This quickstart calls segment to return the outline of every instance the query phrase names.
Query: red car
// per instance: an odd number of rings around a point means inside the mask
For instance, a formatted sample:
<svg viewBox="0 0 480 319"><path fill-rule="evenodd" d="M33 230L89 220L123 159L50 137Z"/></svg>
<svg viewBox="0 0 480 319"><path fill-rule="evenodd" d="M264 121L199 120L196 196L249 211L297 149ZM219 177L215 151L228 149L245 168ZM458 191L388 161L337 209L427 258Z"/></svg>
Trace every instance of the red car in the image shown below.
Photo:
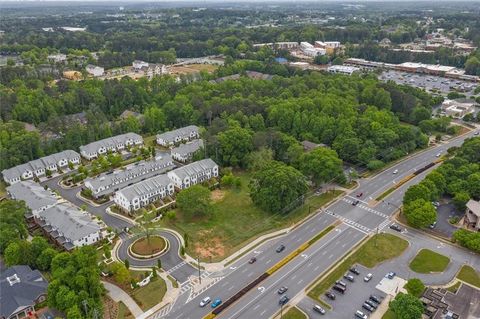
<svg viewBox="0 0 480 319"><path fill-rule="evenodd" d="M252 257L249 261L250 264L254 264L252 263L256 262L257 258L256 260L256 257Z"/></svg>
<svg viewBox="0 0 480 319"><path fill-rule="evenodd" d="M362 193L358 193L357 196L358 198L363 196L363 191Z"/></svg>

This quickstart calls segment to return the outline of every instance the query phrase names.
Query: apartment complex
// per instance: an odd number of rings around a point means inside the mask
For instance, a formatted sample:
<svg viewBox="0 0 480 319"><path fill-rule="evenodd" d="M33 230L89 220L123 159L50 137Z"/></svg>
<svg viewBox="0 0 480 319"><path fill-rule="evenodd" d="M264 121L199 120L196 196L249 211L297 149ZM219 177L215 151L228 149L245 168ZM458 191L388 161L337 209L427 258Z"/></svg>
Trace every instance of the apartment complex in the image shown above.
<svg viewBox="0 0 480 319"><path fill-rule="evenodd" d="M175 168L175 164L174 164L171 156L167 154L163 156L157 156L153 159L132 164L123 169L115 170L114 172L104 173L96 177L86 179L84 184L86 188L90 189L95 198L113 193L118 190L138 182L166 172Z"/></svg>
<svg viewBox="0 0 480 319"><path fill-rule="evenodd" d="M214 161L210 159L205 159L184 166L176 169L167 173L168 177L172 180L175 186L180 189L184 189L196 184L198 184L208 180L214 177L218 177L219 171L218 165Z"/></svg>
<svg viewBox="0 0 480 319"><path fill-rule="evenodd" d="M126 133L94 142L80 147L80 153L86 160L91 160L99 156L108 152L118 152L123 150L131 146L137 146L143 144L143 138L139 135L135 133Z"/></svg>
<svg viewBox="0 0 480 319"><path fill-rule="evenodd" d="M72 150L67 150L58 153L49 155L8 169L3 170L2 173L5 182L11 185L20 181L36 177L45 176L47 171L55 172L63 168L67 167L69 163L76 165L80 163L80 155L76 152Z"/></svg>
<svg viewBox="0 0 480 319"><path fill-rule="evenodd" d="M327 71L330 73L338 73L347 75L351 75L356 72L360 72L360 68L355 67L351 66L337 65L332 65L327 68Z"/></svg>
<svg viewBox="0 0 480 319"><path fill-rule="evenodd" d="M117 191L114 197L114 201L117 205L120 208L127 212L132 212L146 206L155 201L174 194L174 184L167 175L163 174L145 180Z"/></svg>
<svg viewBox="0 0 480 319"><path fill-rule="evenodd" d="M156 136L156 140L159 145L166 147L172 147L177 144L186 142L195 139L199 137L199 129L196 125L191 125L186 127L181 128L171 131L165 132Z"/></svg>
<svg viewBox="0 0 480 319"><path fill-rule="evenodd" d="M180 162L186 162L192 159L193 155L202 148L204 147L203 140L199 139L197 139L174 148L171 151L171 157Z"/></svg>
<svg viewBox="0 0 480 319"><path fill-rule="evenodd" d="M314 46L308 42L301 42L300 44L300 48L303 54L310 57L315 57L319 55L324 55L327 53L326 49Z"/></svg>

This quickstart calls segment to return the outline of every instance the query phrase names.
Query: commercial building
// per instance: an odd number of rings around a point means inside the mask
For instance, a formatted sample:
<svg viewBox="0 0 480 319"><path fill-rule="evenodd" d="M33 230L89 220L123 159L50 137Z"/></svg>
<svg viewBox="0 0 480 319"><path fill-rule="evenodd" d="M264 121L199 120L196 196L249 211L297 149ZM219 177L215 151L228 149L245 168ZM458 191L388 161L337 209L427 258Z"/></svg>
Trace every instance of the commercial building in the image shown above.
<svg viewBox="0 0 480 319"><path fill-rule="evenodd" d="M461 119L466 115L475 112L475 101L468 99L457 99L455 100L445 100L442 104L441 109L442 107L442 114L448 116L455 118Z"/></svg>
<svg viewBox="0 0 480 319"><path fill-rule="evenodd" d="M149 204L158 200L174 194L174 184L167 175L163 174L145 180L133 185L120 190L115 193L114 200L118 207L127 212L132 212L148 205Z"/></svg>
<svg viewBox="0 0 480 319"><path fill-rule="evenodd" d="M156 136L156 140L159 145L166 147L172 147L177 144L186 142L195 139L199 138L199 129L196 125L191 125L186 127L181 128L171 131L165 132Z"/></svg>
<svg viewBox="0 0 480 319"><path fill-rule="evenodd" d="M132 164L122 169L116 170L113 172L107 173L103 173L97 177L86 179L84 184L86 188L90 189L95 198L102 196L111 194L127 186L166 172L175 168L175 164L174 164L171 156L167 154L163 156L157 156L153 159Z"/></svg>
<svg viewBox="0 0 480 319"><path fill-rule="evenodd" d="M5 319L35 318L35 306L40 303L46 301L48 283L39 270L33 270L27 265L17 265L9 268L0 274L0 289L1 293L0 302L0 318Z"/></svg>
<svg viewBox="0 0 480 319"><path fill-rule="evenodd" d="M480 202L471 199L467 202L466 206L466 210L464 220L464 224L469 228L471 228L477 231L480 231Z"/></svg>
<svg viewBox="0 0 480 319"><path fill-rule="evenodd" d="M335 51L336 50L340 48L341 44L339 41L315 41L315 48L318 48L326 50L326 54L332 55Z"/></svg>
<svg viewBox="0 0 480 319"><path fill-rule="evenodd" d="M80 153L85 159L90 160L96 158L100 155L105 154L109 151L112 152L118 152L123 150L128 147L142 145L143 143L143 138L139 135L135 133L126 133L94 142L80 147Z"/></svg>
<svg viewBox="0 0 480 319"><path fill-rule="evenodd" d="M8 169L3 170L2 173L4 179L9 185L19 182L19 181L29 179L34 177L40 177L45 175L47 171L54 172L67 167L69 163L76 165L80 163L80 155L76 152L72 150L68 150L49 155Z"/></svg>
<svg viewBox="0 0 480 319"><path fill-rule="evenodd" d="M176 169L167 173L168 177L172 180L176 187L180 189L184 189L196 184L209 180L214 177L218 177L219 171L218 166L213 160L209 159L205 159L184 166Z"/></svg>
<svg viewBox="0 0 480 319"><path fill-rule="evenodd" d="M21 181L10 186L6 189L11 198L17 200L21 200L25 201L26 205L31 209L33 215L37 215L41 212L57 204L57 199L54 193L48 190L45 190L41 185L36 183L32 181Z"/></svg>
<svg viewBox="0 0 480 319"><path fill-rule="evenodd" d="M203 140L199 139L191 141L185 144L181 144L180 146L176 147L171 150L171 156L176 160L182 162L186 162L192 159L193 154L198 151L202 148L204 147Z"/></svg>
<svg viewBox="0 0 480 319"><path fill-rule="evenodd" d="M328 66L327 71L330 73L338 73L342 74L351 75L356 72L360 72L360 68L355 67L351 66L338 65Z"/></svg>
<svg viewBox="0 0 480 319"><path fill-rule="evenodd" d="M143 68L148 68L150 63L139 60L136 60L134 61L133 61L132 65L135 70L139 70Z"/></svg>
<svg viewBox="0 0 480 319"><path fill-rule="evenodd" d="M103 75L104 73L104 68L102 67L97 66L89 64L89 65L86 66L86 72L94 77L99 77Z"/></svg>
<svg viewBox="0 0 480 319"><path fill-rule="evenodd" d="M326 53L326 49L322 48L318 48L307 42L301 42L300 44L300 48L303 54L310 57L315 57L319 55L325 55Z"/></svg>

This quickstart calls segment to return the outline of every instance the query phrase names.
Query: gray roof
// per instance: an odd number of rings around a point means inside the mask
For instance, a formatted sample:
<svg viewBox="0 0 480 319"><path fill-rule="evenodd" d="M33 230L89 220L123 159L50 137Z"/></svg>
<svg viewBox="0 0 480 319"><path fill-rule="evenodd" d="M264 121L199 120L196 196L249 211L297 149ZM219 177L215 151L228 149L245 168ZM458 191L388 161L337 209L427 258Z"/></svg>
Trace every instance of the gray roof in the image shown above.
<svg viewBox="0 0 480 319"><path fill-rule="evenodd" d="M115 147L119 144L125 144L126 141L130 139L135 140L144 140L141 136L135 133L130 132L112 137L107 138L84 145L79 148L81 152L85 152L89 154L96 153L100 148L104 147L108 148L109 147Z"/></svg>
<svg viewBox="0 0 480 319"><path fill-rule="evenodd" d="M174 173L183 180L185 177L189 176L193 176L203 172L206 170L212 169L217 165L212 159L208 158L209 159L204 159L184 166L176 169L171 172Z"/></svg>
<svg viewBox="0 0 480 319"><path fill-rule="evenodd" d="M123 195L127 200L131 201L135 198L152 192L153 191L165 187L172 182L167 175L163 174L145 180L131 186L122 189L117 192Z"/></svg>
<svg viewBox="0 0 480 319"><path fill-rule="evenodd" d="M11 168L3 170L2 173L5 179L11 180L12 179L20 178L23 172L27 170L32 170L31 166L27 163L25 164L21 164Z"/></svg>
<svg viewBox="0 0 480 319"><path fill-rule="evenodd" d="M165 153L165 156L158 156L151 160L147 161L142 161L128 166L123 170L118 170L112 173L104 173L94 178L89 178L84 182L91 184L95 190L103 186L115 185L115 188L121 188L126 186L131 183L135 183L146 177L150 177L167 171L175 168L175 166L170 155ZM109 189L96 195L113 192Z"/></svg>
<svg viewBox="0 0 480 319"><path fill-rule="evenodd" d="M157 139L161 138L162 139L168 142L174 142L176 137L180 136L184 138L190 137L190 132L195 131L198 135L199 129L198 127L194 125L189 125L191 126L188 126L171 131L165 132L157 135Z"/></svg>
<svg viewBox="0 0 480 319"><path fill-rule="evenodd" d="M11 196L13 198L17 200L24 200L26 204L33 212L43 207L50 206L54 205L57 201L56 197L49 191L45 190L42 186L32 181L22 181L7 187L7 191Z"/></svg>
<svg viewBox="0 0 480 319"><path fill-rule="evenodd" d="M471 199L467 202L466 206L473 214L479 217L480 217L480 201L476 201L472 199Z"/></svg>
<svg viewBox="0 0 480 319"><path fill-rule="evenodd" d="M23 265L19 265L17 266L13 266L5 270L0 276L0 317L4 317L7 318L19 309L28 306L34 305L36 299L47 291L48 282L43 277L41 273L37 270L32 270L29 266Z"/></svg>
<svg viewBox="0 0 480 319"><path fill-rule="evenodd" d="M203 141L204 140L198 139L185 144L181 144L180 146L176 147L171 150L171 154L178 153L182 156L184 157L195 152L204 147Z"/></svg>
<svg viewBox="0 0 480 319"><path fill-rule="evenodd" d="M48 224L58 231L62 233L65 238L73 242L74 241L82 238L90 234L99 232L101 229L100 225L92 219L90 215L79 210L78 208L62 203L63 204L58 204L39 213L39 216Z"/></svg>

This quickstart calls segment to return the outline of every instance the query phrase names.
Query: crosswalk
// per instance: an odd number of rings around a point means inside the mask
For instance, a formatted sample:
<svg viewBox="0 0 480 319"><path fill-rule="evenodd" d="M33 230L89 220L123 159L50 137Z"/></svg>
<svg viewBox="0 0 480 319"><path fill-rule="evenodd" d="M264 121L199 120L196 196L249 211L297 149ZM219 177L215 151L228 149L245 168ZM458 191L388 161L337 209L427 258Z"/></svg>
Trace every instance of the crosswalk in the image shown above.
<svg viewBox="0 0 480 319"><path fill-rule="evenodd" d="M182 262L167 270L166 273L169 274L170 274L175 271L187 264L187 262L186 261L182 261Z"/></svg>
<svg viewBox="0 0 480 319"><path fill-rule="evenodd" d="M202 293L213 286L217 283L224 278L223 276L221 277L217 277L213 278L213 281L212 281L207 285L198 291L195 291L191 290L191 292L186 302L187 303L191 301L191 300L195 298Z"/></svg>
<svg viewBox="0 0 480 319"><path fill-rule="evenodd" d="M166 306L162 308L154 314L147 319L157 319L162 318L168 315L172 308L173 308L173 304L171 303Z"/></svg>
<svg viewBox="0 0 480 319"><path fill-rule="evenodd" d="M180 295L181 295L190 290L194 285L191 280L189 280L187 281L181 285L180 290ZM207 272L209 271L205 271L201 273L200 278L203 279L204 279L210 276L213 273Z"/></svg>
<svg viewBox="0 0 480 319"><path fill-rule="evenodd" d="M353 221L342 216L334 213L329 210L326 210L325 212L330 215L335 217L339 219L346 224L351 227L358 230L363 233L368 234L373 231L371 229L354 221Z"/></svg>
<svg viewBox="0 0 480 319"><path fill-rule="evenodd" d="M360 203L356 206L367 211L374 214L384 218L389 218L389 216L376 210L369 207L361 203ZM345 197L341 200L347 203L352 204L353 202L354 201L350 199Z"/></svg>

